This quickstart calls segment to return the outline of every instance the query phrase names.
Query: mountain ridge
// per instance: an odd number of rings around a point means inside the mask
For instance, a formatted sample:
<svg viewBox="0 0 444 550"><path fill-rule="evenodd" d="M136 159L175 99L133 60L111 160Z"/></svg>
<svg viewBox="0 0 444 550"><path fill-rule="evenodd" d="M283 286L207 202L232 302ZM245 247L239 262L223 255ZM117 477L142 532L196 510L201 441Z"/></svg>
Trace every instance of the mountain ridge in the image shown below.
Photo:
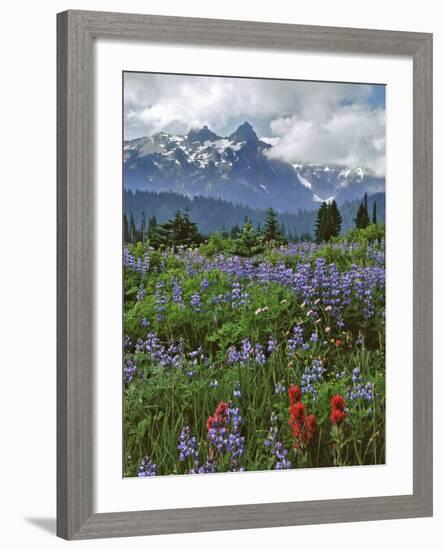
<svg viewBox="0 0 444 550"><path fill-rule="evenodd" d="M296 212L302 209L316 209L320 201L335 198L339 203L361 197L366 192L371 194L385 191L385 179L368 174L361 167L349 168L342 166L307 163L293 164L274 158L272 154L273 145L260 139L250 122L246 121L226 137L220 136L207 127L190 129L188 133L175 135L163 132L123 142L124 172L124 187L129 190L172 191L192 197L198 195L222 199L263 209L271 206L281 212L287 211Z"/></svg>

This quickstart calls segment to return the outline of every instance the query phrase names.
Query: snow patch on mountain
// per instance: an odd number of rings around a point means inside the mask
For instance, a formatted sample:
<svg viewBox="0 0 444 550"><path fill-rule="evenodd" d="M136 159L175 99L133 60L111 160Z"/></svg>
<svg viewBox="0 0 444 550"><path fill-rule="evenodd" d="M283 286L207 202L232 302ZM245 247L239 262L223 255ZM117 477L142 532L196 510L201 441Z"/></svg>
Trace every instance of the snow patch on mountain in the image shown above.
<svg viewBox="0 0 444 550"><path fill-rule="evenodd" d="M315 194L313 196L313 201L316 202L323 203L321 202L331 203L334 199L335 201L335 196L331 196L325 199L321 198L319 195Z"/></svg>
<svg viewBox="0 0 444 550"><path fill-rule="evenodd" d="M312 184L297 171L297 175L298 179L302 185L309 189L312 189Z"/></svg>

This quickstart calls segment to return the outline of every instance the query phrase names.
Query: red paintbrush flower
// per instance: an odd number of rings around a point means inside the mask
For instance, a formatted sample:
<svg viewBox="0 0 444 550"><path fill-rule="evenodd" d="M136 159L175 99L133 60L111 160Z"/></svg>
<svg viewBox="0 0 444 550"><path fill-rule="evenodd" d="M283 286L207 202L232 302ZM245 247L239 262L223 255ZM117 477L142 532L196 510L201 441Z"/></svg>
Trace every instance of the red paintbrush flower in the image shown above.
<svg viewBox="0 0 444 550"><path fill-rule="evenodd" d="M345 419L347 417L347 413L342 411L338 409L334 409L331 413L330 418L331 423L335 425L338 425L342 423Z"/></svg>
<svg viewBox="0 0 444 550"><path fill-rule="evenodd" d="M291 384L291 385L288 391L289 396L290 400L290 404L292 405L300 401L301 399L302 394L300 389L298 385Z"/></svg>
<svg viewBox="0 0 444 550"><path fill-rule="evenodd" d="M305 422L305 405L301 402L300 401L295 403L290 406L290 422L295 423L301 423Z"/></svg>
<svg viewBox="0 0 444 550"><path fill-rule="evenodd" d="M295 440L294 447L298 448L313 439L317 428L317 422L313 414L306 416L306 408L305 404L299 401L290 405L290 418L288 422L293 436Z"/></svg>
<svg viewBox="0 0 444 550"><path fill-rule="evenodd" d="M224 415L226 412L228 408L228 403L221 401L218 405L215 411L215 415L217 416Z"/></svg>
<svg viewBox="0 0 444 550"><path fill-rule="evenodd" d="M305 431L304 435L305 441L310 441L314 436L317 429L317 422L315 416L312 414L306 418L305 425Z"/></svg>
<svg viewBox="0 0 444 550"><path fill-rule="evenodd" d="M206 423L206 428L208 432L212 428L214 424L221 425L225 422L226 418L226 412L229 407L228 403L221 401L216 408L214 415L209 416Z"/></svg>
<svg viewBox="0 0 444 550"><path fill-rule="evenodd" d="M332 397L330 402L331 410L330 420L332 424L338 425L342 423L345 419L348 413L345 411L346 405L344 398L341 395L337 394Z"/></svg>
<svg viewBox="0 0 444 550"><path fill-rule="evenodd" d="M345 409L345 401L343 397L339 394L337 394L332 397L330 402L332 411L334 409L338 409L342 411Z"/></svg>
<svg viewBox="0 0 444 550"><path fill-rule="evenodd" d="M206 428L208 432L212 427L215 421L215 417L213 416L209 416L206 422Z"/></svg>

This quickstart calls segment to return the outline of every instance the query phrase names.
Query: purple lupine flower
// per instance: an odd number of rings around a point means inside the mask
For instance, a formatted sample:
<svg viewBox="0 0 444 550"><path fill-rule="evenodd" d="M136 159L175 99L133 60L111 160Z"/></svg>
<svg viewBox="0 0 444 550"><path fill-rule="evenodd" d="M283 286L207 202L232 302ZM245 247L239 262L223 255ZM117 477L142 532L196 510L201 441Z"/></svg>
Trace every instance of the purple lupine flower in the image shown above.
<svg viewBox="0 0 444 550"><path fill-rule="evenodd" d="M241 357L234 346L232 346L228 349L227 362L229 364L234 364L240 362Z"/></svg>
<svg viewBox="0 0 444 550"><path fill-rule="evenodd" d="M176 278L172 278L172 302L178 304L182 310L185 306L183 301L182 290L181 286L179 282Z"/></svg>
<svg viewBox="0 0 444 550"><path fill-rule="evenodd" d="M303 394L311 394L316 400L318 393L315 385L323 380L323 375L326 369L322 365L322 363L318 360L314 360L311 366L308 366L305 368L301 378L301 390Z"/></svg>
<svg viewBox="0 0 444 550"><path fill-rule="evenodd" d="M232 286L231 297L230 295L231 300L232 308L236 309L248 303L249 294L242 290L241 284L238 282L234 282Z"/></svg>
<svg viewBox="0 0 444 550"><path fill-rule="evenodd" d="M259 344L255 344L254 349L254 359L256 363L260 365L264 365L266 361L266 359L262 345L258 343Z"/></svg>
<svg viewBox="0 0 444 550"><path fill-rule="evenodd" d="M193 294L192 295L190 301L191 306L196 313L200 312L201 311L202 303L200 294L197 292Z"/></svg>
<svg viewBox="0 0 444 550"><path fill-rule="evenodd" d="M279 382L274 384L274 391L275 395L279 395L286 394L287 390L286 386L282 383L284 382Z"/></svg>
<svg viewBox="0 0 444 550"><path fill-rule="evenodd" d="M286 469L290 469L292 465L291 461L286 458L288 454L288 450L284 446L282 442L278 441L277 415L273 412L270 418L270 426L269 431L267 437L264 442L264 445L270 449L276 460L274 468L277 470Z"/></svg>
<svg viewBox="0 0 444 550"><path fill-rule="evenodd" d="M133 381L137 371L137 367L135 366L135 362L131 359L126 359L124 363L123 374L124 380L127 384Z"/></svg>
<svg viewBox="0 0 444 550"><path fill-rule="evenodd" d="M274 338L270 337L267 343L267 350L269 353L273 353L276 350L277 344Z"/></svg>
<svg viewBox="0 0 444 550"><path fill-rule="evenodd" d="M142 460L139 466L138 475L138 477L149 477L156 476L157 474L157 466L152 460L149 456L145 456Z"/></svg>
<svg viewBox="0 0 444 550"><path fill-rule="evenodd" d="M164 288L164 283L158 282L155 287L155 304L154 308L156 312L156 318L158 322L162 322L164 318L164 312L166 311L166 307L168 302L168 299L166 295L163 290Z"/></svg>
<svg viewBox="0 0 444 550"><path fill-rule="evenodd" d="M359 367L355 367L352 372L352 386L347 390L346 395L347 399L354 401L359 399L365 401L369 402L373 401L374 395L374 391L373 384L370 382L363 383L362 376Z"/></svg>
<svg viewBox="0 0 444 550"><path fill-rule="evenodd" d="M274 411L271 415L270 420L270 426L269 431L265 440L264 442L264 446L273 448L276 442L277 435L278 431L277 426L277 417L275 412Z"/></svg>
<svg viewBox="0 0 444 550"><path fill-rule="evenodd" d="M203 290L207 289L210 285L210 281L207 279L203 279L200 284L200 288Z"/></svg>
<svg viewBox="0 0 444 550"><path fill-rule="evenodd" d="M132 341L130 337L128 335L124 335L123 342L123 347L126 348L130 347L132 345Z"/></svg>
<svg viewBox="0 0 444 550"><path fill-rule="evenodd" d="M216 409L215 415L210 417L207 421L207 433L208 441L218 455L223 455L227 453L230 455L231 471L241 471L241 459L244 451L245 437L241 436L241 427L244 421L240 413L239 408L230 403L221 402Z"/></svg>
<svg viewBox="0 0 444 550"><path fill-rule="evenodd" d="M136 296L136 301L139 302L143 301L145 299L147 292L143 285L140 285L138 288Z"/></svg>
<svg viewBox="0 0 444 550"><path fill-rule="evenodd" d="M291 461L286 458L289 452L284 446L282 442L276 442L276 443L273 449L273 452L277 459L278 459L275 464L275 470L291 469L292 465Z"/></svg>
<svg viewBox="0 0 444 550"><path fill-rule="evenodd" d="M216 473L217 471L217 464L213 461L209 460L205 463L195 468L190 469L188 473L189 474L201 474Z"/></svg>
<svg viewBox="0 0 444 550"><path fill-rule="evenodd" d="M300 325L296 325L293 330L293 335L288 341L288 348L293 351L304 344L304 334L303 327Z"/></svg>
<svg viewBox="0 0 444 550"><path fill-rule="evenodd" d="M137 260L134 256L129 250L127 246L123 250L123 266L128 269L143 276L147 274L149 270L150 265L149 254L144 254L143 258L138 257Z"/></svg>
<svg viewBox="0 0 444 550"><path fill-rule="evenodd" d="M196 463L198 463L198 446L196 437L191 436L191 429L187 426L183 428L179 437L179 444L177 448L180 452L179 460L182 462L189 458L190 458Z"/></svg>

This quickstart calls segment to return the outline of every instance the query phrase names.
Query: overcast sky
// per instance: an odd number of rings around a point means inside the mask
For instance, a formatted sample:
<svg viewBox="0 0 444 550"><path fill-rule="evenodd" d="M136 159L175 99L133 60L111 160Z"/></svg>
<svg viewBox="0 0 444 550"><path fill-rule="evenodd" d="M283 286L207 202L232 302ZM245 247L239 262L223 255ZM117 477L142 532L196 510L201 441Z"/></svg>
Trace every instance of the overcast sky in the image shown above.
<svg viewBox="0 0 444 550"><path fill-rule="evenodd" d="M352 168L361 167L380 176L385 174L385 87L381 85L349 84L297 81L154 74L148 73L124 73L124 129L125 139L146 136L161 131L172 133L186 133L191 128L198 128L206 125L219 135L225 136L231 133L245 120L251 123L259 137L273 144L270 155L291 162L316 162L342 165Z"/></svg>

